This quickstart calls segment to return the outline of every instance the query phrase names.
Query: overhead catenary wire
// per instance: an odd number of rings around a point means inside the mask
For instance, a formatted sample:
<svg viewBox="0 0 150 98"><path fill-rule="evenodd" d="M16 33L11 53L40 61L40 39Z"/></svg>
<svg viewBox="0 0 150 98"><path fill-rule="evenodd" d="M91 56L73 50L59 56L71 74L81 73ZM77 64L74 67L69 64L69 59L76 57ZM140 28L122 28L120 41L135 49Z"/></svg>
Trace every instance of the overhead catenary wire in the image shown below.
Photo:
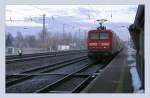
<svg viewBox="0 0 150 98"><path fill-rule="evenodd" d="M5 21L8 21L12 22L23 21L28 21L26 22L30 21L33 22L35 20L30 16L32 15L28 15L29 19L28 20L18 19L12 19L12 17L8 18L10 19ZM55 16L60 16L58 15L53 16L51 16L53 23L59 22L59 24L64 24L64 23L56 18L55 17ZM65 23L67 25L72 27L73 28L76 26ZM16 11L14 12L26 15L25 13L21 13ZM43 17L40 15L39 15L39 16ZM47 19L47 18L46 17L46 19ZM51 22L51 21L50 20L50 22Z"/></svg>
<svg viewBox="0 0 150 98"><path fill-rule="evenodd" d="M48 20L50 24L50 22L53 22L53 23L58 23L63 25L64 24L67 25L67 27L73 28L72 29L78 29L78 28L81 28L81 25L77 23L65 23L63 21L57 19L57 16L60 16L60 15L54 15L54 16L53 15L51 16L51 21L50 18L47 18L46 16L45 20ZM34 16L34 15L28 15L28 14L22 12L19 12L19 11L15 11L16 13L20 13L21 14L27 15L27 17L29 17L28 19L25 20L22 20L22 19L13 19L11 16L9 20L6 20L6 21L11 21L12 22L13 21L13 22L16 22L16 21L30 21L30 22L34 22L34 18L32 16ZM48 12L41 8L38 7L36 6L31 5L34 8L41 11L42 13L45 13L47 16ZM11 11L14 11L14 10L11 10ZM90 18L90 16L89 17ZM72 24L74 24L72 25ZM10 12L10 11L9 11ZM82 26L83 26L83 25Z"/></svg>

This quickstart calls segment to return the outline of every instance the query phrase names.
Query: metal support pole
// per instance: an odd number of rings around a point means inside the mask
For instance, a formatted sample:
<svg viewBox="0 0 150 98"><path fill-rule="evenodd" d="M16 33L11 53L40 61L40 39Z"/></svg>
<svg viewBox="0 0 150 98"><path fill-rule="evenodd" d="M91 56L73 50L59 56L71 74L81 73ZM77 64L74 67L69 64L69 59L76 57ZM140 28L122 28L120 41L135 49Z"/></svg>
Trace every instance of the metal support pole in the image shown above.
<svg viewBox="0 0 150 98"><path fill-rule="evenodd" d="M46 36L45 23L45 16L47 15L43 14L43 43L45 47L46 42L45 44L46 40Z"/></svg>

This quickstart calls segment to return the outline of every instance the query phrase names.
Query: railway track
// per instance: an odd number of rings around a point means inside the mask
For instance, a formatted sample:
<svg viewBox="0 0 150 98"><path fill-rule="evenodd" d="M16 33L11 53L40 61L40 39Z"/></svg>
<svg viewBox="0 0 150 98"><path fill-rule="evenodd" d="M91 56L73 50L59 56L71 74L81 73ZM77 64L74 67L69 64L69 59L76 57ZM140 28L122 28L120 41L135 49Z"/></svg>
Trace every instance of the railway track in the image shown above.
<svg viewBox="0 0 150 98"><path fill-rule="evenodd" d="M58 79L56 82L49 84L44 87L40 89L35 91L35 93L42 93L51 92L51 90L54 94L55 91L51 89L57 89L55 88L59 86L68 80L72 78L71 76L76 73L83 70L87 69L90 65L88 64L84 64L87 66L82 67L78 70L71 73L67 75L62 78ZM87 78L86 79L87 81ZM58 91L57 90L57 92L58 92Z"/></svg>
<svg viewBox="0 0 150 98"><path fill-rule="evenodd" d="M62 61L67 61L71 59L77 58L82 56L86 56L88 54L86 53L77 53L73 54L60 56L50 57L38 59L32 60L22 61L24 62L18 62L14 63L6 64L6 74L14 74L23 72L29 70L44 66L51 65L57 63L64 62Z"/></svg>
<svg viewBox="0 0 150 98"><path fill-rule="evenodd" d="M97 74L95 73L99 73L99 69L101 69L102 65L98 64L96 65L92 65L88 62L87 61L81 64L83 66L79 65L80 67L75 70L68 73L55 73L54 70L59 70L63 68L63 67L49 71L35 73L22 73L17 75L7 76L7 83L10 82L10 83L15 80L14 84L12 85L6 85L6 92L11 93L15 92L26 93L77 93L79 92L95 78L93 77ZM16 81L17 79L17 83ZM10 77L12 78L9 78Z"/></svg>
<svg viewBox="0 0 150 98"><path fill-rule="evenodd" d="M88 51L84 50L73 50L75 51L70 51L56 52L48 52L44 53L30 54L25 54L21 56L17 55L10 56L6 56L6 64L20 62L24 62L25 61L37 59L42 58L52 57L59 56L71 55L79 53L85 53Z"/></svg>
<svg viewBox="0 0 150 98"><path fill-rule="evenodd" d="M68 66L71 64L79 62L87 59L87 56L83 56L81 57L75 58L61 62L60 62L53 64L49 64L45 66L42 66L28 70L21 73L19 73L12 75L6 75L6 81L7 79L6 85L7 87L15 84L25 80L28 79L32 78L32 76L28 76L28 75L24 77L21 77L17 76L17 75L25 73L33 73L31 74L36 73L40 73L49 72L55 70L56 70L63 67Z"/></svg>
<svg viewBox="0 0 150 98"><path fill-rule="evenodd" d="M9 93L79 93L83 89L98 75L102 73L105 68L104 66L106 66L112 59L112 58L104 63L104 62L100 64L91 64L87 57L88 56L82 56L80 57L74 58L60 62L55 63L46 65L44 66L39 66L35 68L29 69L23 72L14 74L6 75L6 92Z"/></svg>

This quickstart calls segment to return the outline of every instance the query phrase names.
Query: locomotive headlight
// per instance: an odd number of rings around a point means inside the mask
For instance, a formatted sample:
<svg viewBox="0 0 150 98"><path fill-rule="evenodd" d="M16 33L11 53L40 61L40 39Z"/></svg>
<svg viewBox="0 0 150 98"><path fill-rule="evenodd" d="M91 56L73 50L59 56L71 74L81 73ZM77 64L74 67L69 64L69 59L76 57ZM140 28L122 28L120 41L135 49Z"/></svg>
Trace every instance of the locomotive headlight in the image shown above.
<svg viewBox="0 0 150 98"><path fill-rule="evenodd" d="M97 46L97 43L89 43L89 46Z"/></svg>
<svg viewBox="0 0 150 98"><path fill-rule="evenodd" d="M102 46L109 46L111 44L107 42L108 43L101 43Z"/></svg>

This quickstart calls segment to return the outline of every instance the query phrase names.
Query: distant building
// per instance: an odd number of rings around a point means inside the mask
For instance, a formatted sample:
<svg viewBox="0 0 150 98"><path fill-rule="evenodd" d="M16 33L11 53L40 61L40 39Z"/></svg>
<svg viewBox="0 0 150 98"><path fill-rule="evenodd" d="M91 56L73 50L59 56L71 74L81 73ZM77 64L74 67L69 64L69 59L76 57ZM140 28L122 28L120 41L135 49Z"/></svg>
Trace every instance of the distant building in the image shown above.
<svg viewBox="0 0 150 98"><path fill-rule="evenodd" d="M70 50L70 46L68 45L58 45L57 51L58 50L59 51L63 51Z"/></svg>

